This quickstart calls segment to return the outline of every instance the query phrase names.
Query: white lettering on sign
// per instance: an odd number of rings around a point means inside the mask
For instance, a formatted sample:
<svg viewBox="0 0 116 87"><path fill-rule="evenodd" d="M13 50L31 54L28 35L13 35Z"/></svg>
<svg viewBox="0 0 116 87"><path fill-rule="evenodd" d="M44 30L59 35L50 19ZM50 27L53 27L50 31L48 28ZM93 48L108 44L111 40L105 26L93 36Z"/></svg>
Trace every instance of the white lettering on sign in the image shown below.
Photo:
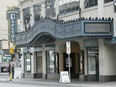
<svg viewBox="0 0 116 87"><path fill-rule="evenodd" d="M70 42L66 42L66 47L70 47Z"/></svg>
<svg viewBox="0 0 116 87"><path fill-rule="evenodd" d="M66 50L67 54L71 54L71 49L70 42L66 42Z"/></svg>
<svg viewBox="0 0 116 87"><path fill-rule="evenodd" d="M11 35L12 41L14 41L14 37L15 31L14 32L15 28L14 30L15 26L15 19L16 17L14 12L12 15L11 13L11 33L12 37Z"/></svg>
<svg viewBox="0 0 116 87"><path fill-rule="evenodd" d="M11 14L11 19L15 19L15 14Z"/></svg>

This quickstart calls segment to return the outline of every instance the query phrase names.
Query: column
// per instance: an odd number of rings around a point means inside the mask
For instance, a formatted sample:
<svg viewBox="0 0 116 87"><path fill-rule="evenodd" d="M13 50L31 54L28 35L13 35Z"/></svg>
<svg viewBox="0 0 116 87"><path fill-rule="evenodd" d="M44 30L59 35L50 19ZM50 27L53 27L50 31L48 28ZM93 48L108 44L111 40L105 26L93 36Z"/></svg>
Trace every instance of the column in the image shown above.
<svg viewBox="0 0 116 87"><path fill-rule="evenodd" d="M98 18L100 18L104 17L104 0L98 0Z"/></svg>
<svg viewBox="0 0 116 87"><path fill-rule="evenodd" d="M34 77L35 71L35 61L34 52L34 48L31 48L31 54L32 52L31 57L31 72Z"/></svg>
<svg viewBox="0 0 116 87"><path fill-rule="evenodd" d="M104 49L105 51L104 47L105 48L103 43L103 39L99 39L99 76L102 76L104 72L104 68L105 64L104 63L105 57L105 53Z"/></svg>
<svg viewBox="0 0 116 87"><path fill-rule="evenodd" d="M114 36L116 36L116 12L114 15Z"/></svg>
<svg viewBox="0 0 116 87"><path fill-rule="evenodd" d="M99 81L101 81L102 82L115 80L116 75L115 62L116 61L115 56L115 46L113 45L104 45L104 40L103 39L99 39Z"/></svg>
<svg viewBox="0 0 116 87"><path fill-rule="evenodd" d="M60 40L56 40L55 45L55 52L59 54L60 57L60 44L61 44ZM58 62L59 61L59 64L56 65L60 65L58 67L59 72L60 71L62 70L60 68L62 67L60 63L61 62L60 59L61 60L59 56L58 60L59 58Z"/></svg>
<svg viewBox="0 0 116 87"><path fill-rule="evenodd" d="M22 53L21 60L21 75L24 79L25 70L25 66L24 55L24 48L21 48L21 55Z"/></svg>
<svg viewBox="0 0 116 87"><path fill-rule="evenodd" d="M42 54L42 64L43 72L43 76L42 76L45 80L46 78L46 74L47 76L46 69L46 54L45 49L45 45L41 46L43 47Z"/></svg>
<svg viewBox="0 0 116 87"><path fill-rule="evenodd" d="M80 74L79 77L79 79L82 81L86 80L85 77L86 74L87 76L87 52L85 48L84 41L83 39L81 40L76 41L78 42L80 47L80 52L81 50L84 51L84 54L80 54L80 55L84 55L84 74Z"/></svg>

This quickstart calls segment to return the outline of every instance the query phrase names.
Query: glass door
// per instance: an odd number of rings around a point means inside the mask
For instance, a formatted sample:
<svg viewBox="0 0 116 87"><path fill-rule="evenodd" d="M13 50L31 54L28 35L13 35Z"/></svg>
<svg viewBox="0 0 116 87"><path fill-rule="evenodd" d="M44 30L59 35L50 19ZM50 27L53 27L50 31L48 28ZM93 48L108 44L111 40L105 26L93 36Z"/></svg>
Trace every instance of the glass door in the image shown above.
<svg viewBox="0 0 116 87"><path fill-rule="evenodd" d="M25 65L25 72L27 73L31 73L31 55L28 53L24 53Z"/></svg>
<svg viewBox="0 0 116 87"><path fill-rule="evenodd" d="M98 52L98 48L94 47L95 48L91 47L89 48L87 48L88 64L88 75L93 75L94 76L95 75L96 82L97 81L99 80L99 63Z"/></svg>
<svg viewBox="0 0 116 87"><path fill-rule="evenodd" d="M59 54L57 53L53 50L50 50L46 52L47 54L47 73L49 74L53 74L51 73L55 74L59 73Z"/></svg>

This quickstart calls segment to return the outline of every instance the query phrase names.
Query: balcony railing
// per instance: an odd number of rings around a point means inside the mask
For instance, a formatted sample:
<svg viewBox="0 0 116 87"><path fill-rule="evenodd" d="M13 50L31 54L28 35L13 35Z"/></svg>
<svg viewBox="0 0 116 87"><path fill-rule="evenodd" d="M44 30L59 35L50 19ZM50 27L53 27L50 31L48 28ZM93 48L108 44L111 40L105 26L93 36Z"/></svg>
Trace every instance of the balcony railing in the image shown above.
<svg viewBox="0 0 116 87"><path fill-rule="evenodd" d="M85 8L94 7L92 6L97 6L98 4L98 0L85 0L84 5L85 3Z"/></svg>
<svg viewBox="0 0 116 87"><path fill-rule="evenodd" d="M72 2L71 2L61 5L59 8L59 15L63 15L69 13L79 10L79 0L78 2L76 1Z"/></svg>

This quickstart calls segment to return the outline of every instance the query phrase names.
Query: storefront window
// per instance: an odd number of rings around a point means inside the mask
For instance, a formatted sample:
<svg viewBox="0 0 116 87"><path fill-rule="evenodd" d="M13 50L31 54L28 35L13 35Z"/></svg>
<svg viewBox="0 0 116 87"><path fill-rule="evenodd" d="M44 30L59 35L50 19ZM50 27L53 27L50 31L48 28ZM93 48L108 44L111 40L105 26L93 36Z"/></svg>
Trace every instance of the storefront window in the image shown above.
<svg viewBox="0 0 116 87"><path fill-rule="evenodd" d="M29 53L25 53L24 55L25 59L25 72L30 73L31 73L31 55Z"/></svg>
<svg viewBox="0 0 116 87"><path fill-rule="evenodd" d="M48 56L47 61L47 69L48 73L58 73L58 57L53 50L51 51L47 51L47 58Z"/></svg>
<svg viewBox="0 0 116 87"><path fill-rule="evenodd" d="M96 54L98 54L98 48L87 48L88 62L88 74L96 74Z"/></svg>

